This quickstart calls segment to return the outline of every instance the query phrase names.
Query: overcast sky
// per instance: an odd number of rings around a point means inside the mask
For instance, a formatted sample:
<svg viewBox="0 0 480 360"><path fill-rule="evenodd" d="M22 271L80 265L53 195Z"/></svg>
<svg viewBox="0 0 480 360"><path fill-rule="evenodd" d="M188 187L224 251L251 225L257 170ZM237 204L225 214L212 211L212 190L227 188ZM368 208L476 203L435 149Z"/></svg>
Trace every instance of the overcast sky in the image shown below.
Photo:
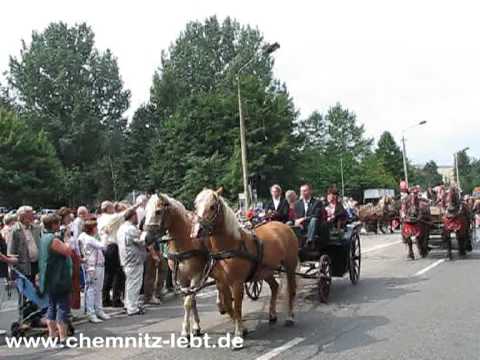
<svg viewBox="0 0 480 360"><path fill-rule="evenodd" d="M110 48L118 58L122 78L132 93L130 114L142 103L147 101L153 72L159 66L161 49L166 49L190 20L201 20L215 13L222 20L226 15L259 28L267 41L278 41L282 47L275 54L275 75L286 83L303 117L316 109L323 113L337 101L357 114L358 120L365 125L368 135L377 138L385 130L391 131L399 142L402 129L425 119L427 124L407 132L407 153L413 162L420 163L433 159L442 165L452 164L452 152L470 146L469 156L479 157L480 149L480 128L478 111L480 78L480 12L474 1L340 1L293 1L253 0L230 1L224 0L175 1L49 0L18 0L2 2L0 28L0 72L7 70L9 55L19 54L21 39L30 40L32 30L42 30L52 21L65 21L71 24L86 21L94 30L98 49Z"/></svg>

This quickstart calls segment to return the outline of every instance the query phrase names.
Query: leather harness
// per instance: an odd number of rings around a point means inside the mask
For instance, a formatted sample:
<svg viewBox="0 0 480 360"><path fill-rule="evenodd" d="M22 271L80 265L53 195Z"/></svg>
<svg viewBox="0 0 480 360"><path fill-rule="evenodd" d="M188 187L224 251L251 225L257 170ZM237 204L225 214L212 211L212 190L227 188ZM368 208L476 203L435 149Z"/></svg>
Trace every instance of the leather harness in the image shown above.
<svg viewBox="0 0 480 360"><path fill-rule="evenodd" d="M180 252L169 252L167 257L174 262L173 275L173 280L176 287L185 295L191 295L196 293L205 287L213 284L215 282L207 282L207 280L214 268L217 261L235 258L239 258L248 260L254 264L246 280L248 282L252 281L254 278L263 261L263 242L254 234L252 234L256 249L256 255L249 253L244 241L241 242L239 249L225 250L214 253L210 253L206 247ZM192 258L195 257L201 257L205 258L206 262L202 275L202 278L198 285L194 287L191 286L187 287L182 287L178 280L178 269L181 262Z"/></svg>

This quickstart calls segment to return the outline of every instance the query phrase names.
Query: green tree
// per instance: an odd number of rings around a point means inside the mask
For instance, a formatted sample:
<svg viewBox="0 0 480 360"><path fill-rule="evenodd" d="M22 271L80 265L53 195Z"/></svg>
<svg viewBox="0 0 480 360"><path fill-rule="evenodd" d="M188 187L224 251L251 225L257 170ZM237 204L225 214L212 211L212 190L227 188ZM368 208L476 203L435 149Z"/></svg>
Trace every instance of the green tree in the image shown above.
<svg viewBox="0 0 480 360"><path fill-rule="evenodd" d="M441 183L443 179L441 175L438 172L438 167L435 161L431 160L424 165L423 168L419 169L412 167L408 170L411 178L410 185L419 185L423 188L433 187Z"/></svg>
<svg viewBox="0 0 480 360"><path fill-rule="evenodd" d="M403 169L403 158L402 153L399 146L398 146L390 132L385 131L381 136L377 144L377 148L375 152L376 155L380 160L386 170L393 176L397 183L404 178Z"/></svg>
<svg viewBox="0 0 480 360"><path fill-rule="evenodd" d="M84 176L92 176L86 172L110 155L105 151L111 143L114 131L125 132L126 122L122 115L128 107L130 92L123 89L123 83L120 77L117 61L110 50L101 51L95 48L94 34L91 28L84 23L73 26L61 23L52 23L42 32L33 32L30 45L23 42L19 58L11 57L10 62L9 83L22 107L22 115L34 131L44 131L54 146L59 158L66 169L72 175L77 168ZM83 192L94 198L99 186L114 186L114 175L104 178L109 180L110 185L98 185Z"/></svg>
<svg viewBox="0 0 480 360"><path fill-rule="evenodd" d="M34 131L23 121L12 112L0 108L0 199L7 206L18 206L24 204L30 204L34 206L53 206L59 203L59 189L63 188L61 166L56 156L54 148L42 131L38 132Z"/></svg>
<svg viewBox="0 0 480 360"><path fill-rule="evenodd" d="M242 190L240 166L238 106L236 82L236 74L241 65L253 57L253 61L242 73L240 80L244 113L246 118L249 174L263 177L266 183L279 182L287 186L293 182L298 144L297 137L294 133L297 114L292 101L284 85L272 78L273 59L259 50L265 45L259 31L227 18L221 24L215 16L202 21L189 23L167 52L163 53L161 66L154 76L149 107L153 109L154 119L146 120L138 119L139 124L145 121L151 122L151 160L148 177L158 189L172 193L183 200L190 201L196 193L205 186L215 187L223 184L232 197ZM153 114L141 112L138 117L150 118ZM216 176L208 176L207 171L211 171ZM197 177L205 180L198 182Z"/></svg>

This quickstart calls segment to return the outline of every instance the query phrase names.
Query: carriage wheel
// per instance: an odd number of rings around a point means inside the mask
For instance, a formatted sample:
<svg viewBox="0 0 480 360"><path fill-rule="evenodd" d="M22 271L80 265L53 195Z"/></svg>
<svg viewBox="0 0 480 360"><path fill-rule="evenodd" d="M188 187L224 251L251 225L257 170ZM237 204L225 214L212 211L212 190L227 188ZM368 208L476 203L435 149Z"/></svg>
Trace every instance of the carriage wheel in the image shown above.
<svg viewBox="0 0 480 360"><path fill-rule="evenodd" d="M350 245L349 262L349 273L350 279L352 284L357 284L360 277L361 263L361 252L360 237L358 233L355 233L352 237Z"/></svg>
<svg viewBox="0 0 480 360"><path fill-rule="evenodd" d="M261 293L263 285L263 280L256 280L249 282L245 283L245 290L248 297L252 300L258 300L259 297Z"/></svg>
<svg viewBox="0 0 480 360"><path fill-rule="evenodd" d="M318 288L320 301L323 303L327 303L329 297L332 275L332 271L331 260L328 255L322 255L319 260L318 283Z"/></svg>

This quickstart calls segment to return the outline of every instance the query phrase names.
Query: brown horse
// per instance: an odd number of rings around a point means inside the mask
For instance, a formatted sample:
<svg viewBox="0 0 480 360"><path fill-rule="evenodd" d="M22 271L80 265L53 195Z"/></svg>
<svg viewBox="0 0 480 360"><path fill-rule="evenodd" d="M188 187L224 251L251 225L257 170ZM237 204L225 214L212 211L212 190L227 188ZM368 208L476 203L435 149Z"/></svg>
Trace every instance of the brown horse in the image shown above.
<svg viewBox="0 0 480 360"><path fill-rule="evenodd" d="M269 319L271 323L277 321L276 304L279 286L274 276L274 270L282 267L286 273L288 288L288 313L285 325L294 325L294 315L293 310L296 291L296 277L295 273L298 261L298 241L296 236L289 226L275 221L269 222L256 228L255 233L247 232L240 227L233 211L217 191L205 189L196 196L195 203L196 218L194 222L192 237L208 236L207 246L210 251L212 257L216 259L216 264L213 271L217 280L229 286L233 294L234 302L234 323L235 327L234 336L243 337L244 331L242 320L242 304L244 293L244 283L251 280L264 280L269 284L271 291L271 296L269 312Z"/></svg>
<svg viewBox="0 0 480 360"><path fill-rule="evenodd" d="M426 257L428 254L428 244L430 225L430 208L427 202L419 198L417 193L413 192L402 200L401 209L402 233L402 238L408 249L408 253L407 257L413 260L415 259L413 248L413 237L415 237L418 251L421 257Z"/></svg>
<svg viewBox="0 0 480 360"><path fill-rule="evenodd" d="M189 211L178 201L164 194L152 195L147 203L144 230L145 238L161 238L167 231L171 239L168 243L169 265L175 276L176 286L185 294L184 305L184 319L181 332L181 336L189 336L191 332L190 325L190 319L193 314L193 334L198 336L201 332L196 300L196 292L205 283L209 257L206 249L201 247L197 241L192 241L191 237L193 213ZM231 303L230 289L226 288L217 292L217 304L222 315L226 310L233 317L233 309L224 307L223 297L227 297L226 304Z"/></svg>
<svg viewBox="0 0 480 360"><path fill-rule="evenodd" d="M465 256L467 251L471 251L472 248L470 236L470 212L467 205L462 201L461 196L456 186L451 185L446 196L446 211L443 218L444 228L442 236L447 245L447 254L449 259L452 259L452 250L451 233L455 232L460 256Z"/></svg>
<svg viewBox="0 0 480 360"><path fill-rule="evenodd" d="M396 219L398 224L399 212L399 207L393 198L388 196L382 196L376 205L370 204L360 206L358 212L360 221L365 224L366 230L378 233L379 229L382 233L386 233L386 227L392 234L398 225L394 223Z"/></svg>

